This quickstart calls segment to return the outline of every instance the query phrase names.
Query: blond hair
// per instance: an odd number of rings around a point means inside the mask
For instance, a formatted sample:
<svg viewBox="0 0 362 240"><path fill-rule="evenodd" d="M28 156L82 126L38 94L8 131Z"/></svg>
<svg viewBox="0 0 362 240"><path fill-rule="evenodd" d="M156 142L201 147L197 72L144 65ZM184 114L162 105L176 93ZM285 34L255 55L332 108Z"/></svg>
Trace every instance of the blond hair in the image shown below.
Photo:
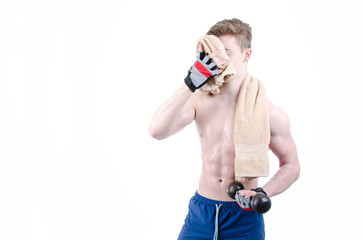
<svg viewBox="0 0 362 240"><path fill-rule="evenodd" d="M230 34L235 35L237 42L239 45L242 51L246 48L251 48L251 42L252 38L251 27L247 24L238 19L234 18L229 20L227 19L218 22L210 28L210 29L207 33L207 35L214 35L218 37L224 34Z"/></svg>

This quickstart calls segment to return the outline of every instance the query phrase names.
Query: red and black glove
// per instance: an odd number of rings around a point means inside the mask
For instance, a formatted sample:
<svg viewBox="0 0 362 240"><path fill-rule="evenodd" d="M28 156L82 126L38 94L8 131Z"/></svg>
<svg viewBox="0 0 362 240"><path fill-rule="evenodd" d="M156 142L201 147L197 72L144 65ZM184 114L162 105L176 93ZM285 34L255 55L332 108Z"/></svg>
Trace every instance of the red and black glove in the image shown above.
<svg viewBox="0 0 362 240"><path fill-rule="evenodd" d="M199 52L195 64L189 69L187 77L185 79L185 84L189 87L192 92L195 92L195 90L200 88L210 79L216 75L219 74L219 70L218 70L216 65L213 61L208 55L203 52Z"/></svg>

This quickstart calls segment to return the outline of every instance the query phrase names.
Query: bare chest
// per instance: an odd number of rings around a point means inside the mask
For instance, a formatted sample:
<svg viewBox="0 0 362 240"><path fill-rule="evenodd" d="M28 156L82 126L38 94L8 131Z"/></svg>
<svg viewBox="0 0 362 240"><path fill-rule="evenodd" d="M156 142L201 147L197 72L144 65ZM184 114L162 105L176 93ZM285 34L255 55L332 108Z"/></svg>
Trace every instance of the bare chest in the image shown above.
<svg viewBox="0 0 362 240"><path fill-rule="evenodd" d="M233 140L234 124L235 108L235 104L231 104L226 102L215 99L204 104L200 104L196 110L196 124L200 138L201 143L204 149L211 148L215 150L231 151L233 154L234 148Z"/></svg>

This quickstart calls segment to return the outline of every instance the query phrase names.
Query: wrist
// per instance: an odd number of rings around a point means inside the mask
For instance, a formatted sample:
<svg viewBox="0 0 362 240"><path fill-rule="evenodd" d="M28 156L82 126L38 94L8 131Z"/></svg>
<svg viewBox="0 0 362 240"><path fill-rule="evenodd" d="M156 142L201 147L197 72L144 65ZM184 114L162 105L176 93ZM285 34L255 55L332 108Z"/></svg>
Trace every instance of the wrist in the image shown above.
<svg viewBox="0 0 362 240"><path fill-rule="evenodd" d="M190 73L189 73L184 80L185 84L189 89L190 90L193 92L195 92L197 88L193 83L190 77Z"/></svg>
<svg viewBox="0 0 362 240"><path fill-rule="evenodd" d="M252 189L251 190L256 192L257 193L261 193L266 195L267 196L269 195L267 193L263 188L259 187L258 188Z"/></svg>
<svg viewBox="0 0 362 240"><path fill-rule="evenodd" d="M181 94L189 97L192 95L193 95L194 91L193 93L188 86L184 83L182 83L178 89L177 91Z"/></svg>

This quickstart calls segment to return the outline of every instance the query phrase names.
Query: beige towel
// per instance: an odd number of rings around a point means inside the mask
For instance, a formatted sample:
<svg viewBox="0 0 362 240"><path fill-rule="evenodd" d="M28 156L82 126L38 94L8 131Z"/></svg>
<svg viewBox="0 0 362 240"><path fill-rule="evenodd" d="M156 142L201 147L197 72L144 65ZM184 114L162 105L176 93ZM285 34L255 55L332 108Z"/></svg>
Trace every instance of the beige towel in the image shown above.
<svg viewBox="0 0 362 240"><path fill-rule="evenodd" d="M256 177L267 176L269 175L269 163L268 154L270 139L270 127L268 109L268 102L266 92L263 86L259 80L247 74L241 85L235 114L234 133L235 155L235 179L238 181L245 181L250 180Z"/></svg>
<svg viewBox="0 0 362 240"><path fill-rule="evenodd" d="M220 74L216 76L211 79L203 86L201 88L202 91L207 91L213 94L217 94L220 92L219 87L221 87L224 82L232 75L236 74L236 71L233 65L226 52L222 42L216 36L212 35L207 35L200 38L197 43L196 50L198 53L198 46L201 42L204 52L209 54L218 49L222 51L218 56L214 57L214 60L218 60L222 61L226 60L226 63L221 66L218 66L219 69L225 70Z"/></svg>

